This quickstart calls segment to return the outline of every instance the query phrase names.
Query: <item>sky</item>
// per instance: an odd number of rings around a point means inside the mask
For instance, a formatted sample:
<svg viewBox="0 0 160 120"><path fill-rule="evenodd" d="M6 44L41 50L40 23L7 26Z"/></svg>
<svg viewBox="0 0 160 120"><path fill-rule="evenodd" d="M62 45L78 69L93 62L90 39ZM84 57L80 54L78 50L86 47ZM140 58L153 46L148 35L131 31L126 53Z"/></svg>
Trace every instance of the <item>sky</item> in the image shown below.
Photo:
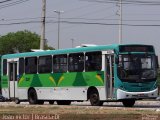
<svg viewBox="0 0 160 120"><path fill-rule="evenodd" d="M118 3L116 0L46 0L46 38L49 46L57 48L58 40L58 26L57 22L58 14L53 10L64 11L61 15L60 30L60 49L68 48L72 48L72 38L74 41L73 47L78 46L82 44L93 44L102 45L113 44L117 44L119 39L119 15L117 14L119 10ZM157 55L160 55L160 49L159 45L160 41L160 0L137 0L138 2L125 2L128 1L136 1L134 0L124 0L122 16L123 20L122 33L122 44L150 44L155 46ZM41 23L38 21L41 21L42 9L42 0L13 0L6 2L3 2L7 0L0 0L0 34L1 36L5 35L10 32L15 32L23 30L27 30L41 34ZM152 3L146 3L150 1ZM126 3L131 3L127 5ZM19 23L21 24L14 24Z"/></svg>

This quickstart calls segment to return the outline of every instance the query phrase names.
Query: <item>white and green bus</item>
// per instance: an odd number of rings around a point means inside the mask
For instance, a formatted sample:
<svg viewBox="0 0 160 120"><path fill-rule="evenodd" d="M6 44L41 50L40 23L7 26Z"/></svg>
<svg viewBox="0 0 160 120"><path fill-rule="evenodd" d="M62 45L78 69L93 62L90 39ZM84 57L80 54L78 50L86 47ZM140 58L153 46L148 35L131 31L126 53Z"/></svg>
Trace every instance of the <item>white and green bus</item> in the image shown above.
<svg viewBox="0 0 160 120"><path fill-rule="evenodd" d="M80 102L89 100L92 106L98 106L103 105L104 102L122 102L124 106L129 107L133 106L136 100L147 99L153 99L157 97L158 91L156 83L157 75L157 68L158 66L154 48L152 45L141 45L137 44L123 45L112 44L114 45L95 46L66 49L45 51L20 53L16 54L3 55L1 59L1 88L3 97L7 100L14 100L17 104L23 101L27 101L31 104L42 104L47 100L51 105L56 101L58 105L69 105L72 101L76 101Z"/></svg>

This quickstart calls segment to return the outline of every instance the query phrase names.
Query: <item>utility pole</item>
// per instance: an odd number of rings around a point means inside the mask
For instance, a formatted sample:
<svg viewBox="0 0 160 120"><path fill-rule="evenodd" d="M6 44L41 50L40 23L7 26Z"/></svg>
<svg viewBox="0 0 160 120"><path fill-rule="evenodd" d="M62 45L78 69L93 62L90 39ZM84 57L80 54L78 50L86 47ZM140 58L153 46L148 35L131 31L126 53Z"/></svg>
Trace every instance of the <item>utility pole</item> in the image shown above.
<svg viewBox="0 0 160 120"><path fill-rule="evenodd" d="M61 15L60 17L61 13L65 12L63 11L54 10L54 12L58 14L58 50L60 47L60 20L61 18L60 19Z"/></svg>
<svg viewBox="0 0 160 120"><path fill-rule="evenodd" d="M119 0L119 44L122 44L122 0Z"/></svg>
<svg viewBox="0 0 160 120"><path fill-rule="evenodd" d="M46 11L46 0L42 0L42 5L43 3L42 8L42 23L41 36L40 45L40 49L44 50L45 42L45 25Z"/></svg>

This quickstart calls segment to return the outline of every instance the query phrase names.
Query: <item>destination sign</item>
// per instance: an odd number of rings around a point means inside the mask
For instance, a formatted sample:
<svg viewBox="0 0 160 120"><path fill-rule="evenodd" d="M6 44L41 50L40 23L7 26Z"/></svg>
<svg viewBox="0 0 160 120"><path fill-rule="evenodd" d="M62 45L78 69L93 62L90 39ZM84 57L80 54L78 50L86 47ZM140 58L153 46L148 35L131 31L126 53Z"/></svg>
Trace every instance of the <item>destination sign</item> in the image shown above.
<svg viewBox="0 0 160 120"><path fill-rule="evenodd" d="M153 46L148 46L144 45L146 46L138 45L130 45L126 46L120 46L119 49L120 52L154 52Z"/></svg>

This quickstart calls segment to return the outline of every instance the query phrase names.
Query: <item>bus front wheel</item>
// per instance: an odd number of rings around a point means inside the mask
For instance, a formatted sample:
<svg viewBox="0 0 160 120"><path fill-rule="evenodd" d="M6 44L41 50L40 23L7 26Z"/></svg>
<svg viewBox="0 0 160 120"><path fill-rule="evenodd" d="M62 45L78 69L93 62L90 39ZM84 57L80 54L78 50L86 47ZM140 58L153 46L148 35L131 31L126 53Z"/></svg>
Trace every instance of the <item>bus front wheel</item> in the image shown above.
<svg viewBox="0 0 160 120"><path fill-rule="evenodd" d="M103 101L100 101L99 95L97 91L94 90L90 92L89 96L90 102L92 106L102 106L103 105Z"/></svg>
<svg viewBox="0 0 160 120"><path fill-rule="evenodd" d="M135 100L133 99L129 99L127 100L123 100L122 102L125 107L133 107L135 103Z"/></svg>
<svg viewBox="0 0 160 120"><path fill-rule="evenodd" d="M28 93L28 98L29 104L37 104L38 102L37 98L37 94L35 90L34 89L30 89Z"/></svg>

